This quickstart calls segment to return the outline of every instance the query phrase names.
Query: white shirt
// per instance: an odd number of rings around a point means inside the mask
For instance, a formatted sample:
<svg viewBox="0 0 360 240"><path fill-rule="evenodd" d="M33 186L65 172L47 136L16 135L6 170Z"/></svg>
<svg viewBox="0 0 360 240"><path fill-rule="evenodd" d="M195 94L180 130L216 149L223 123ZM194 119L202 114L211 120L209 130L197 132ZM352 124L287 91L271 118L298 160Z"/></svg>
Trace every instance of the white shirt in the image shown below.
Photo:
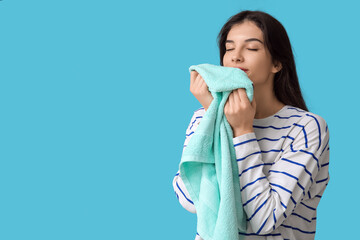
<svg viewBox="0 0 360 240"><path fill-rule="evenodd" d="M314 240L316 228L316 209L323 193L329 181L329 130L326 122L321 116L287 105L274 115L261 119L254 119L253 126L254 132L235 137L233 141L238 165L241 195L244 209L247 216L248 227L246 233L239 232L239 235L244 235L246 240L279 240L289 239L294 240ZM196 213L195 207L178 171L173 180L173 187L180 203L189 212ZM186 132L185 147L190 140L205 113L204 107L194 112ZM201 236L197 234L195 240L202 240Z"/></svg>

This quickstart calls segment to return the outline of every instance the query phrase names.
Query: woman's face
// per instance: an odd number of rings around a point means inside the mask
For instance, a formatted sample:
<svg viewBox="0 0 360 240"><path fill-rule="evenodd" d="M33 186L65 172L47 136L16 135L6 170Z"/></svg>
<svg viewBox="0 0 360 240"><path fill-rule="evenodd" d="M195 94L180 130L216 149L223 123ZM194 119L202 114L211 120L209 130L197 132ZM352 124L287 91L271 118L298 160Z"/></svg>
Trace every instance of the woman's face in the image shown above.
<svg viewBox="0 0 360 240"><path fill-rule="evenodd" d="M269 84L272 80L276 72L278 72L282 67L277 68L273 65L271 56L268 50L264 45L263 33L253 22L249 21L244 22L233 26L227 36L225 47L226 51L223 58L223 66L228 67L234 67L243 69L254 84L254 86L264 84Z"/></svg>

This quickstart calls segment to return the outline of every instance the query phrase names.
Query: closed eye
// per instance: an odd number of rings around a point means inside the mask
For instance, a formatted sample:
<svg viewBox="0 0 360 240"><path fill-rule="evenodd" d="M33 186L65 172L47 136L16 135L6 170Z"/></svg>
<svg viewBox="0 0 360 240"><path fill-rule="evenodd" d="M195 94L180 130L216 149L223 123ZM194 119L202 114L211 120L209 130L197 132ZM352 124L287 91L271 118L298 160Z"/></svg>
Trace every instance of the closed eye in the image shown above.
<svg viewBox="0 0 360 240"><path fill-rule="evenodd" d="M252 49L248 48L248 50L253 51L258 51L258 49ZM230 51L235 49L226 49L226 51Z"/></svg>

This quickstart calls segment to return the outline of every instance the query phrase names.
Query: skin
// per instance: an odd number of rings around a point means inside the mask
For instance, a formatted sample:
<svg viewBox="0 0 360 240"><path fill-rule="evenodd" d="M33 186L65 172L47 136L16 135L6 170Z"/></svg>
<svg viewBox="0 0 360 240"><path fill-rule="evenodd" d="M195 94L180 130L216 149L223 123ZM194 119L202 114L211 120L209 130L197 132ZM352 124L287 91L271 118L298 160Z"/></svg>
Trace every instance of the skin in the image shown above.
<svg viewBox="0 0 360 240"><path fill-rule="evenodd" d="M281 63L273 63L271 55L268 50L264 45L264 40L262 31L252 21L246 21L242 23L234 25L229 32L227 36L227 41L232 41L225 44L226 52L223 58L223 65L226 67L239 67L248 69L247 74L249 78L253 83L254 89L254 95L253 102L250 103L244 88L237 89L231 92L227 101L224 107L224 113L233 131L235 137L248 133L254 132L253 127L253 119L258 119L265 118L274 114L281 109L285 105L277 99L273 91L273 82L275 73L281 70ZM197 99L207 111L213 99L203 78L197 72L192 71L190 77L190 91ZM256 38L261 41L250 40L250 42L244 40Z"/></svg>

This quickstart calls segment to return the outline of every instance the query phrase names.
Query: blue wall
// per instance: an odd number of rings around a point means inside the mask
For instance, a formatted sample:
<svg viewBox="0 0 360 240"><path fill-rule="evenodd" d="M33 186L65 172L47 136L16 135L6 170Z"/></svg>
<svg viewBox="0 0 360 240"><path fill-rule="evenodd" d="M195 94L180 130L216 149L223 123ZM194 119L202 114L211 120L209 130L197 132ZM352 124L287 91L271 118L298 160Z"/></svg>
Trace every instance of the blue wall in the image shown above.
<svg viewBox="0 0 360 240"><path fill-rule="evenodd" d="M279 20L287 29L294 51L300 83L310 111L321 116L327 121L331 135L330 169L331 179L318 209L318 222L316 239L353 239L357 226L359 212L357 194L358 143L359 127L348 119L356 119L360 81L358 73L360 52L358 24L360 20L359 5L352 1L289 1L285 0L209 1L121 1L65 0L61 1L29 0L2 0L0 4L0 224L0 240L31 239L42 240L53 239L194 239L196 231L196 215L188 212L179 205L172 187L172 180L178 169L187 126L193 113L200 105L190 92L189 66L202 63L219 64L216 36L229 17L244 9L266 11Z"/></svg>

